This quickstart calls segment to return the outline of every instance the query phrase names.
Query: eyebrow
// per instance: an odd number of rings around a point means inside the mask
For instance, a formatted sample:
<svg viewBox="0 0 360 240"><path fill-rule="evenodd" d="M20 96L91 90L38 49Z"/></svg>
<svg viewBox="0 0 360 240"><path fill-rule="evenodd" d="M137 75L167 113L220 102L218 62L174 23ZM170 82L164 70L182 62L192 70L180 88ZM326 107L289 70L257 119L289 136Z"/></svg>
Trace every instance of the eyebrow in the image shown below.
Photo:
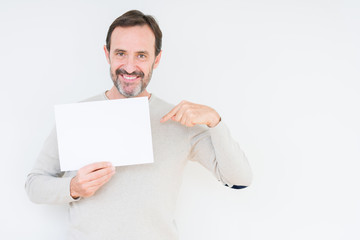
<svg viewBox="0 0 360 240"><path fill-rule="evenodd" d="M149 55L149 52L144 50L141 50L136 52L138 54L142 54ZM126 50L120 49L115 49L114 52L128 52Z"/></svg>
<svg viewBox="0 0 360 240"><path fill-rule="evenodd" d="M112 52L127 52L125 50L121 49L116 49Z"/></svg>
<svg viewBox="0 0 360 240"><path fill-rule="evenodd" d="M148 51L137 51L136 53L140 54L149 55Z"/></svg>

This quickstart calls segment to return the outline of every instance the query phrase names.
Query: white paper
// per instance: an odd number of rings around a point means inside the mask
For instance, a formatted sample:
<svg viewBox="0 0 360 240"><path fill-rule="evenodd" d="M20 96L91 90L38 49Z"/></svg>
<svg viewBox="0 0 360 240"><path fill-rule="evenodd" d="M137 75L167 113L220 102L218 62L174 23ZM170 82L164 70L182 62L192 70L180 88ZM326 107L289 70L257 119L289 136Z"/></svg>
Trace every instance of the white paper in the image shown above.
<svg viewBox="0 0 360 240"><path fill-rule="evenodd" d="M55 105L55 112L56 126L58 142L60 165L62 171L77 170L82 167L91 163L103 161L109 161L115 166L119 166L148 163L153 163L153 154L151 130L148 101L148 97L139 97L126 99L77 103L73 104Z"/></svg>

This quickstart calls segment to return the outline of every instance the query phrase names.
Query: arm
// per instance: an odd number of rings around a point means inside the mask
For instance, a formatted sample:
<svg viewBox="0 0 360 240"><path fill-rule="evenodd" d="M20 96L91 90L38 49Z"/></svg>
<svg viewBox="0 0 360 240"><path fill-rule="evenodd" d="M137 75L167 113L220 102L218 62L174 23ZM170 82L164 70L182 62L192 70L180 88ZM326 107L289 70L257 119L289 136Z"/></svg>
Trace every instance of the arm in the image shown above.
<svg viewBox="0 0 360 240"><path fill-rule="evenodd" d="M60 167L55 127L45 142L42 150L33 169L28 176L25 187L30 200L36 203L69 203L77 200L81 197L90 197L103 185L110 180L116 169L108 162L100 162L91 164L84 167L75 172L61 172Z"/></svg>
<svg viewBox="0 0 360 240"><path fill-rule="evenodd" d="M226 186L236 189L240 189L248 186L251 184L252 176L251 170L246 157L236 141L233 140L227 127L224 122L221 121L215 128L208 128L204 126L195 126L190 137L191 150L189 156L190 160L198 162L214 174L214 176Z"/></svg>
<svg viewBox="0 0 360 240"><path fill-rule="evenodd" d="M191 133L190 138L191 150L188 158L191 160L197 161L214 174L217 178L220 181L227 186L238 189L243 188L250 185L252 177L251 170L247 160L243 152L238 145L232 138L229 131L226 126L222 121L218 113L213 109L207 106L192 103L185 101L183 101L176 106L167 114L161 119L161 123L171 119L191 128L189 131ZM201 124L207 125L207 127Z"/></svg>
<svg viewBox="0 0 360 240"><path fill-rule="evenodd" d="M38 203L68 203L75 200L70 196L70 184L72 177L76 174L71 172L66 173L60 171L60 167L58 153L57 140L55 128L54 128L45 142L34 167L28 175L25 186L26 191L31 201Z"/></svg>

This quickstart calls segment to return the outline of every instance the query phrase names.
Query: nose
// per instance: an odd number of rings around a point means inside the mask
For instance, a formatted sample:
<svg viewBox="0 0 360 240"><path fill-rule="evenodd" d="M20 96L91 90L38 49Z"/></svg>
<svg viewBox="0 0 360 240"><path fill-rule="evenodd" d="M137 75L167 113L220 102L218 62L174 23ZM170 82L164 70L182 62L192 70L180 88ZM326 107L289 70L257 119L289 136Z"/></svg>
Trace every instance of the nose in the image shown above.
<svg viewBox="0 0 360 240"><path fill-rule="evenodd" d="M136 63L132 57L128 57L128 59L127 57L123 66L123 69L127 71L128 73L132 73L137 70L137 68Z"/></svg>

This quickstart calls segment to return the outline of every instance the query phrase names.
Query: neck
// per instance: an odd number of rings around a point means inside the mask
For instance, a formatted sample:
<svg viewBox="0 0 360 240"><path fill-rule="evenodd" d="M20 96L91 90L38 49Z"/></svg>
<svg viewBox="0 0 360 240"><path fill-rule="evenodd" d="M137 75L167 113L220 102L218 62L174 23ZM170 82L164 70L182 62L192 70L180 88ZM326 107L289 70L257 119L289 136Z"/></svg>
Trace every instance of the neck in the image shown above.
<svg viewBox="0 0 360 240"><path fill-rule="evenodd" d="M122 99L127 98L119 92L115 86L114 86L109 90L105 92L107 93L105 93L108 98L108 99L112 100L117 99ZM148 97L148 99L150 98L151 94L145 90L137 96L135 97Z"/></svg>

